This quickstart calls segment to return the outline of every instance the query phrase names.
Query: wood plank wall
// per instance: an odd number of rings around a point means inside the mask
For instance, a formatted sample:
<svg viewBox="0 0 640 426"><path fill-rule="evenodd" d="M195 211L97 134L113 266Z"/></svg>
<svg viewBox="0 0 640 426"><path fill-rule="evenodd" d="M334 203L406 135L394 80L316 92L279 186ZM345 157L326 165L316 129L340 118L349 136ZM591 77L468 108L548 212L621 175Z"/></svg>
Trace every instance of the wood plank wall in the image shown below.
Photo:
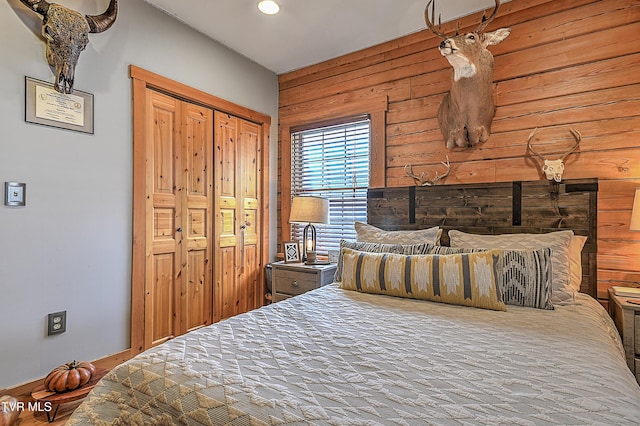
<svg viewBox="0 0 640 426"><path fill-rule="evenodd" d="M453 171L444 184L542 179L539 166L527 153L527 136L536 126L540 129L534 140L537 151L554 158L573 144L568 128L575 128L583 134L580 149L566 159L565 179L598 177L600 183L598 221L598 294L601 299L607 299L607 289L613 285L640 286L640 234L628 230L634 191L640 182L640 0L515 0L504 4L488 30L510 26L512 33L503 43L490 48L495 56L494 80L497 94L497 111L490 140L474 149L447 150L437 124L437 109L444 94L449 90L451 68L436 48L441 40L426 30L357 52L279 76L279 117L282 122L303 111L326 111L348 103L383 96L388 96L386 131L386 186L412 186L412 180L403 174L404 164L412 163L415 173L442 171L441 162L449 155ZM476 28L481 12L460 19L462 31ZM452 33L454 22L443 24L443 30ZM282 241L280 224L278 242ZM278 187L283 190L281 178Z"/></svg>

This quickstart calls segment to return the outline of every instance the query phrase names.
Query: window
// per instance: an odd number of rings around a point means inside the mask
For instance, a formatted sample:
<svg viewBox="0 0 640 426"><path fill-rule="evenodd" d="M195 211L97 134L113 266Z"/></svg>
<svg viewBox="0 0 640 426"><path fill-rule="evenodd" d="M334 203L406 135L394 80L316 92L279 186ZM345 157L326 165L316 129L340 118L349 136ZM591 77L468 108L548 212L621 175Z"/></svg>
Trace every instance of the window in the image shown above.
<svg viewBox="0 0 640 426"><path fill-rule="evenodd" d="M354 220L366 222L367 198L367 190L369 183L370 120L368 116L359 116L340 123L292 132L291 137L292 145L291 196L314 195L329 199L330 205L330 225L316 225L318 251L338 250L340 239L355 240ZM291 239L301 241L304 225L291 224Z"/></svg>

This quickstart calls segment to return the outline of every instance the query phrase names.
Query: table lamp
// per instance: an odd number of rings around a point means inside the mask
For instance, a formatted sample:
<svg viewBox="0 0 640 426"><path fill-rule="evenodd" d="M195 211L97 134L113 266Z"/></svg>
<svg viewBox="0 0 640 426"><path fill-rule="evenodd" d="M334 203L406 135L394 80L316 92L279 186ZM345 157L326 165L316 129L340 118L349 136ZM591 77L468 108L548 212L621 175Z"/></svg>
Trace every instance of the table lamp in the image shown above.
<svg viewBox="0 0 640 426"><path fill-rule="evenodd" d="M308 252L314 252L315 256L316 246L316 231L313 224L325 224L329 223L329 201L324 198L313 196L296 196L292 199L289 223L306 224L303 233L303 261L306 261Z"/></svg>
<svg viewBox="0 0 640 426"><path fill-rule="evenodd" d="M640 188L636 188L636 190L632 209L630 225L629 229L632 231L640 231Z"/></svg>

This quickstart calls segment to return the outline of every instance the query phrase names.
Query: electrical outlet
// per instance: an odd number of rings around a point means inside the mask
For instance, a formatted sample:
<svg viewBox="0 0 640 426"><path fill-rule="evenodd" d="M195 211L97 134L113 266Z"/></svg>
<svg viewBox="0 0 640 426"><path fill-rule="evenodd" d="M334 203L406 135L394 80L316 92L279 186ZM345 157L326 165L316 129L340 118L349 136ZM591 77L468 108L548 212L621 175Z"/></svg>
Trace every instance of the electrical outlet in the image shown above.
<svg viewBox="0 0 640 426"><path fill-rule="evenodd" d="M59 312L48 314L48 335L58 334L66 331L66 311Z"/></svg>

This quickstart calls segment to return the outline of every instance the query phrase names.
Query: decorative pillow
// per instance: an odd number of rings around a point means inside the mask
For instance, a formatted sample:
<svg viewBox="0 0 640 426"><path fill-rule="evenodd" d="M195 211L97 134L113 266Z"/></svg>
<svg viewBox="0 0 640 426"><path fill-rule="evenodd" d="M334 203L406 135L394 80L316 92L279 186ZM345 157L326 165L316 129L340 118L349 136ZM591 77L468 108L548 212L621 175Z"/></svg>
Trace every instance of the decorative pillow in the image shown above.
<svg viewBox="0 0 640 426"><path fill-rule="evenodd" d="M554 308L551 302L552 290L552 274L551 251L550 247L536 250L504 250L501 282L502 294L505 304L553 310ZM433 246L428 253L435 254L448 254L482 252L489 249L457 248L438 246Z"/></svg>
<svg viewBox="0 0 640 426"><path fill-rule="evenodd" d="M552 292L552 252L550 247L536 250L505 250L503 257L503 299L506 304L553 310L554 308L551 302Z"/></svg>
<svg viewBox="0 0 640 426"><path fill-rule="evenodd" d="M582 281L582 250L587 239L587 236L574 236L571 241L569 249L570 253L570 287L577 292L579 292Z"/></svg>
<svg viewBox="0 0 640 426"><path fill-rule="evenodd" d="M449 234L451 247L464 248L498 248L516 250L532 250L549 247L552 251L551 258L553 274L552 281L552 303L571 302L575 301L575 290L570 287L570 252L569 248L574 235L572 230L560 231L542 234L512 234L490 235L469 234L456 230L450 230Z"/></svg>
<svg viewBox="0 0 640 426"><path fill-rule="evenodd" d="M411 244L428 243L434 245L438 244L442 232L438 226L421 230L399 231L387 231L362 222L355 222L354 226L356 231L356 241L361 242L367 242L387 244Z"/></svg>
<svg viewBox="0 0 640 426"><path fill-rule="evenodd" d="M435 246L425 243L409 245L397 244L385 244L361 242L351 242L344 240L340 240L340 248L349 248L355 250L366 252L386 253L407 254L424 254L429 253L431 248ZM339 255L334 281L339 282L342 278L342 273L343 255L341 250Z"/></svg>
<svg viewBox="0 0 640 426"><path fill-rule="evenodd" d="M343 272L341 288L369 293L428 300L445 303L504 311L506 307L502 299L502 291L500 287L500 281L503 250L490 250L481 252L446 255L404 255L388 253L370 253L343 248Z"/></svg>

